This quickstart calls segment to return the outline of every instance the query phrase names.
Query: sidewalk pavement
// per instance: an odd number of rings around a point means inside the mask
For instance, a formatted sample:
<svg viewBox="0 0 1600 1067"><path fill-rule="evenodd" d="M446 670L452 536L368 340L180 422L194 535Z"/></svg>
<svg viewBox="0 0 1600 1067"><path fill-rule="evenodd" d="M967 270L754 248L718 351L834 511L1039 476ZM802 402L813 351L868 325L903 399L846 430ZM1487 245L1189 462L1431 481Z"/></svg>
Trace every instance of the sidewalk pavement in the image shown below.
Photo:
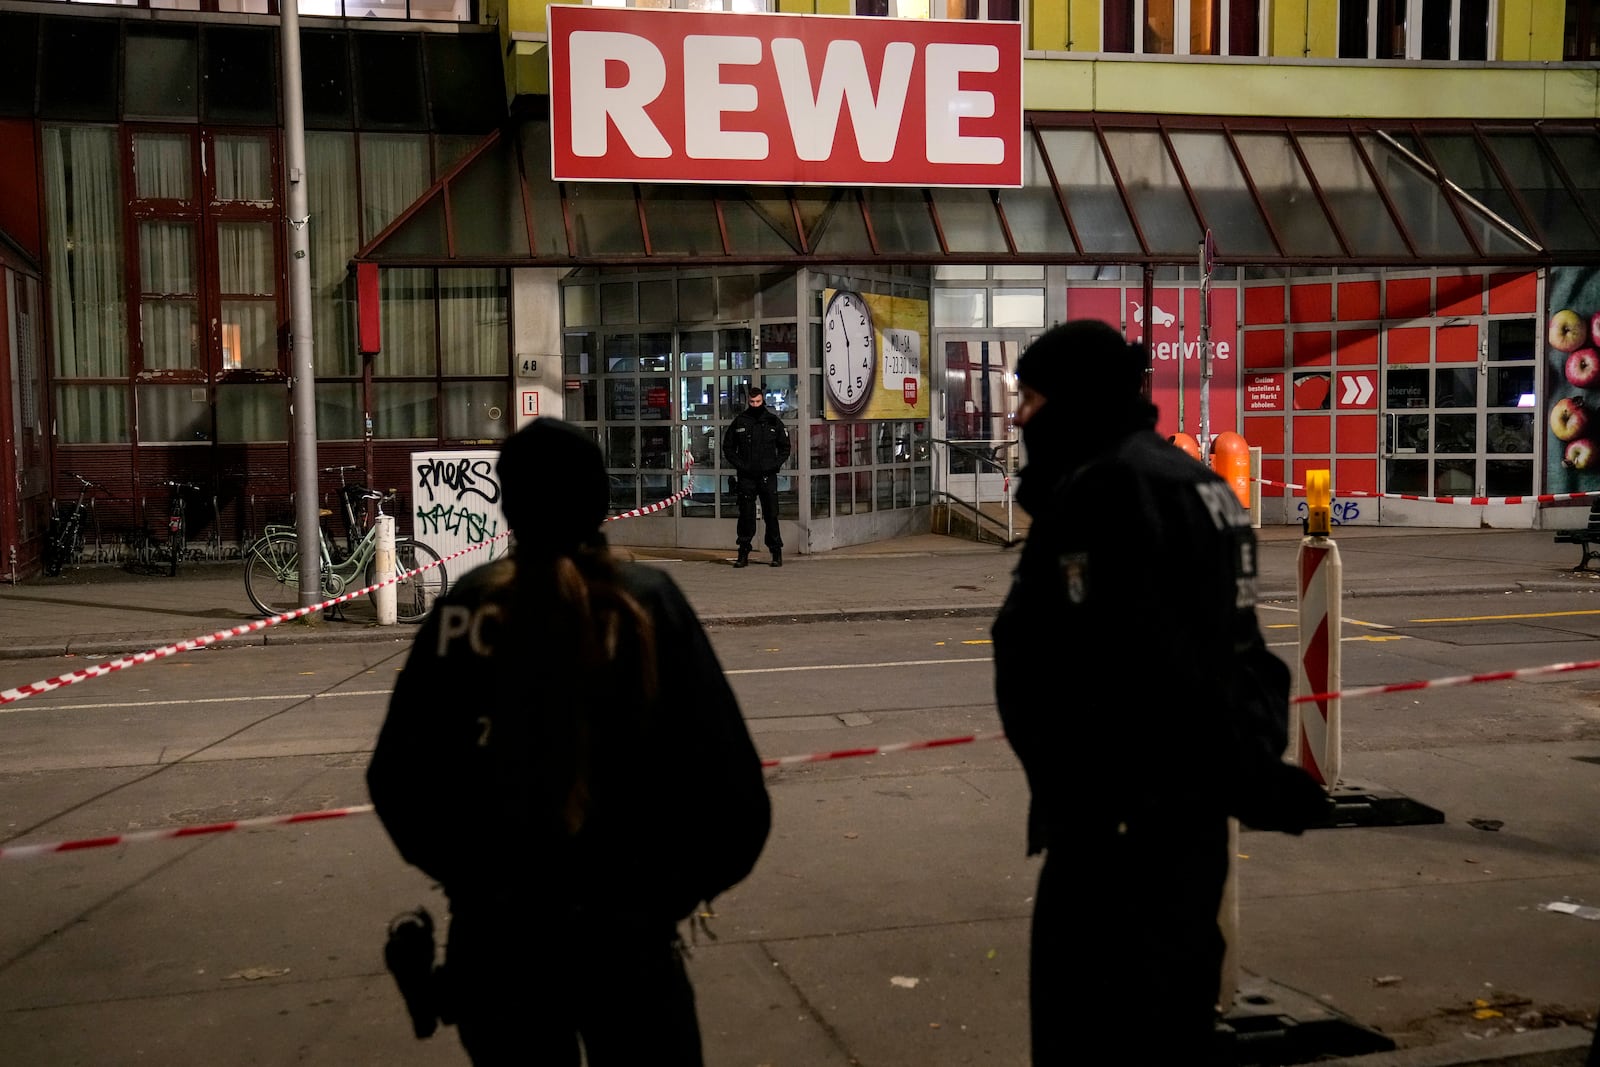
<svg viewBox="0 0 1600 1067"><path fill-rule="evenodd" d="M660 566L674 577L709 627L843 619L991 616L1005 595L1018 551L929 533L812 556L787 555L783 569L770 568L764 553L754 554L749 569L734 570L730 552L620 548L622 554ZM135 575L113 566L74 568L58 579L39 578L0 587L0 657L102 656L145 651L257 620L244 592L241 565L234 562L185 565L177 578ZM1472 592L1600 590L1600 573L1576 572L1579 547L1555 544L1551 531L1348 527L1335 530L1346 597ZM1446 1064L1514 1064L1520 1067L1582 1067L1591 1036L1583 1027L1569 1026L1480 1040L1457 1041L1335 1061L1351 1067L1439 1067ZM230 639L223 644L410 640L414 626L377 627L369 605L358 601L337 618L284 624ZM1292 527L1267 527L1260 530L1262 600L1294 601L1300 530Z"/></svg>
<svg viewBox="0 0 1600 1067"><path fill-rule="evenodd" d="M750 569L734 570L732 551L627 548L612 534L621 554L662 567L673 576L708 626L852 619L992 615L1005 596L1019 550L936 534L917 535L813 555L787 554L783 569L769 568L764 552L753 553ZM186 563L176 578L134 574L115 564L71 567L59 578L36 577L14 585L0 584L0 659L134 653L260 620L245 594L240 562ZM1551 531L1344 527L1335 530L1346 597L1475 591L1600 589L1600 571L1574 572L1579 546L1554 543ZM378 627L370 603L364 600L346 605L332 617L286 623L226 639L228 644L409 640L413 626ZM1260 599L1290 601L1296 598L1296 557L1302 537L1297 527L1269 526L1257 531L1261 548ZM445 564L453 575L474 559L469 555Z"/></svg>

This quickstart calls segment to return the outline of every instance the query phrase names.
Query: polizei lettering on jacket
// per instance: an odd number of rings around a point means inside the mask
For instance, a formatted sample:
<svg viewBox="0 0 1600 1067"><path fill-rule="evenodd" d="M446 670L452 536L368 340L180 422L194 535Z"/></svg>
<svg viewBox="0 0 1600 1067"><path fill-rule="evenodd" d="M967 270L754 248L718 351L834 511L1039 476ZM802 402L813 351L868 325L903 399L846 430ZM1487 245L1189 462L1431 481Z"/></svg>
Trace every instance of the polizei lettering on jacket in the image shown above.
<svg viewBox="0 0 1600 1067"><path fill-rule="evenodd" d="M1013 187L1022 185L1022 29L1018 22L941 21L705 12L553 5L548 9L553 179L575 181Z"/></svg>

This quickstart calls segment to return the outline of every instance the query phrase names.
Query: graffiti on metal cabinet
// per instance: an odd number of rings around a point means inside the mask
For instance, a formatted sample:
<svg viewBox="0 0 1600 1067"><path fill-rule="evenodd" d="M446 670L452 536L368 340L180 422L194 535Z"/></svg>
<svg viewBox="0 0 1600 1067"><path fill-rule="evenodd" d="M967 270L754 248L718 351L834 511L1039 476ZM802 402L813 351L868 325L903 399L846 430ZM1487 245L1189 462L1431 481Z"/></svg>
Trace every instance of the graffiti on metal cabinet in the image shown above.
<svg viewBox="0 0 1600 1067"><path fill-rule="evenodd" d="M501 488L495 469L497 452L460 452L413 453L414 489L414 517L418 536L436 545L443 555L488 543L489 547L481 553L474 553L462 562L469 568L505 554L505 541L496 539L507 526L500 506Z"/></svg>

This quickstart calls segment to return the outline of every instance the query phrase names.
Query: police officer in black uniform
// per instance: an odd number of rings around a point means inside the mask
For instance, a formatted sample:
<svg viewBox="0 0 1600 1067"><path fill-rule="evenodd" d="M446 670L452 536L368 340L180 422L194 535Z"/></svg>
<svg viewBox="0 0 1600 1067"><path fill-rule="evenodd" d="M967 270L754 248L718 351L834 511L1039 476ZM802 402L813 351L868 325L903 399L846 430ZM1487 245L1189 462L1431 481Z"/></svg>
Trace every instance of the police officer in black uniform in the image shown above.
<svg viewBox="0 0 1600 1067"><path fill-rule="evenodd" d="M1102 322L1074 321L1052 328L1026 350L1017 367L1021 398L1015 418L1027 450L1017 498L1034 520L1006 599L993 627L998 707L1008 739L1024 767L1031 790L1028 853L1044 852L1033 922L1030 1003L1034 1065L1077 1063L1088 1027L1120 1048L1116 1062L1207 1064L1220 1055L1214 1034L1224 943L1216 922L1228 866L1227 819L1234 814L1261 828L1299 831L1325 816L1329 799L1307 774L1283 762L1288 673L1264 646L1254 613L1255 541L1248 517L1225 481L1154 433L1156 410L1144 399L1145 351ZM1252 699L1252 678L1275 698L1264 711Z"/></svg>
<svg viewBox="0 0 1600 1067"><path fill-rule="evenodd" d="M782 567L782 541L778 520L776 490L778 474L789 458L791 445L787 428L780 416L766 407L763 388L753 383L748 386L748 406L734 418L723 438L722 451L724 466L734 469L739 513L736 528L738 551L735 567L747 567L756 525L756 505L759 498L765 529L765 543L769 550L771 567Z"/></svg>
<svg viewBox="0 0 1600 1067"><path fill-rule="evenodd" d="M771 815L762 770L733 693L693 611L673 581L659 570L614 560L599 529L608 511L608 480L599 449L583 430L543 417L506 440L498 464L505 513L516 540L513 555L474 569L439 602L421 629L396 688L367 775L376 811L403 857L443 885L451 913L444 982L462 1043L475 1064L578 1065L580 1039L589 1065L697 1067L703 1061L694 1000L676 939L679 921L748 875L764 845Z"/></svg>

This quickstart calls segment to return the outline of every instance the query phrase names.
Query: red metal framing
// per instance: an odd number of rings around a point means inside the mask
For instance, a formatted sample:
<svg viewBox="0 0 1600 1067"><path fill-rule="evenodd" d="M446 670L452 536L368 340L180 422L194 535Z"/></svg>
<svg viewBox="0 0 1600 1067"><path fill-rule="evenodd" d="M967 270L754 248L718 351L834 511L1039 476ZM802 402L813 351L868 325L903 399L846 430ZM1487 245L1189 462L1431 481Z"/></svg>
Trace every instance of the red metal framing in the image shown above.
<svg viewBox="0 0 1600 1067"><path fill-rule="evenodd" d="M1018 250L999 189L990 192L1012 258L1030 262L1064 262L1188 264L1189 255L1152 251L1139 214L1105 134L1110 129L1145 129L1158 134L1198 224L1208 225L1205 211L1171 140L1173 130L1207 131L1224 139L1276 252L1230 260L1268 265L1437 266L1469 265L1488 257L1466 214L1469 210L1427 146L1426 136L1433 131L1468 132L1528 223L1526 202L1510 182L1483 131L1503 127L1531 131L1531 125L1467 120L1370 120L1145 115L1141 114L1051 113L1027 116L1027 125L1074 245L1070 252L1025 253ZM1137 253L1086 252L1066 193L1042 140L1042 129L1073 128L1091 131L1139 246ZM1433 178L1472 250L1470 254L1424 255L1362 139L1381 131L1410 133L1422 148L1415 155L1434 170ZM1253 131L1285 138L1340 247L1337 255L1294 256L1287 250L1283 229L1266 206L1237 138ZM1404 254L1357 255L1298 138L1305 133L1338 134L1351 144L1405 250ZM522 152L516 154L523 190L523 224L528 230L530 254L527 260L493 255L458 256L454 246L453 216L447 223L452 264L501 267L516 262L560 260L601 266L639 263L638 253L579 256L573 241L572 208L566 183L557 183L568 247L565 254L537 247L531 182ZM884 256L871 210L858 190L837 190L840 202L853 196L868 236L869 250L819 257L791 186L788 199L801 252L780 261L852 264L881 262ZM373 258L394 266L439 263L435 256L381 256L380 244L498 135L492 134L380 234L368 241L355 258ZM722 195L713 200L726 265L771 264L774 258L733 247ZM895 260L909 264L948 262L953 255L936 201L925 191L925 201L941 247L937 253L896 253ZM1497 256L1508 266L1537 266L1592 261L1594 252L1554 252L1543 246L1524 255ZM1571 178L1542 131L1535 135L1600 244L1600 227L1592 210L1573 189ZM649 236L648 213L637 186L633 192L647 259L664 265L678 262L681 256L657 255ZM1597 133L1595 122L1547 122L1548 127ZM1530 224L1528 233L1542 241L1544 235Z"/></svg>
<svg viewBox="0 0 1600 1067"><path fill-rule="evenodd" d="M1458 227L1462 230L1471 246L1478 255L1484 255L1485 251L1474 232L1474 228L1468 224L1464 210L1458 199L1458 194L1452 182L1448 181L1443 171L1431 149L1413 126L1410 131L1416 141L1420 156L1432 170L1434 183L1444 197L1456 219Z"/></svg>

